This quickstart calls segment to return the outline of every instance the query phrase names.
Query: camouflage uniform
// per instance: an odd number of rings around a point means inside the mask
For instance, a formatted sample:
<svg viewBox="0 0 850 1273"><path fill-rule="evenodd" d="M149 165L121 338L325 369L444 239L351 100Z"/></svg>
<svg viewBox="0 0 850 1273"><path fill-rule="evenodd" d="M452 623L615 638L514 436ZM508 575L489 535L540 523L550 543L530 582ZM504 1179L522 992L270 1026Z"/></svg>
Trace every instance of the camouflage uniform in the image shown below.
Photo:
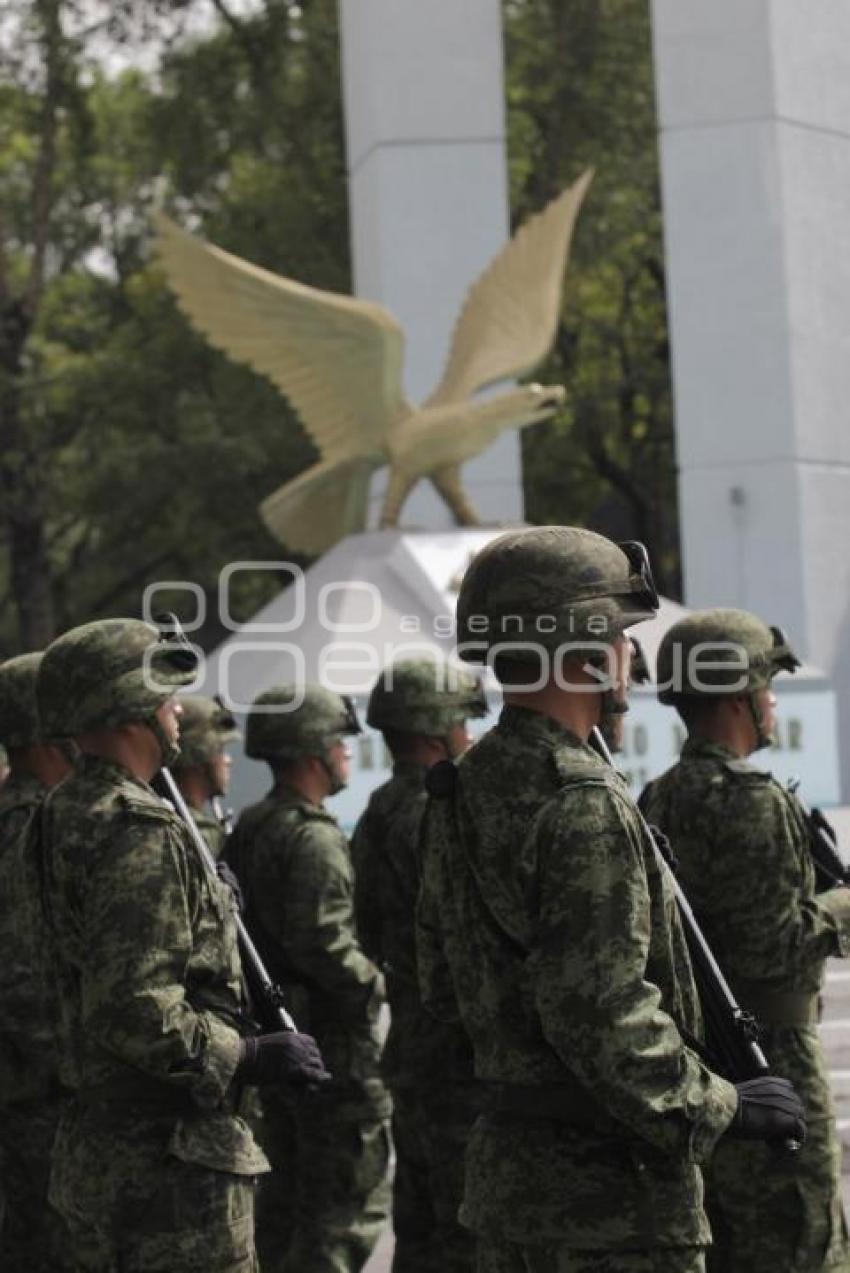
<svg viewBox="0 0 850 1273"><path fill-rule="evenodd" d="M790 1078L807 1108L808 1136L801 1153L782 1157L763 1145L724 1141L718 1147L707 1178L707 1205L715 1240L708 1267L720 1273L781 1273L785 1271L850 1270L850 1254L840 1192L840 1152L826 1066L817 1030L817 1002L827 957L850 954L850 889L836 889L816 896L805 817L797 799L772 778L718 743L696 738L687 740L679 763L646 789L641 801L647 816L670 837L682 883L706 935L742 1007L753 1011L762 1024L761 1043L774 1073ZM720 612L707 624L705 612L696 612L668 632L660 654L659 680L664 678L671 645L690 638L734 640L748 634L737 612ZM765 626L756 621L755 637L769 652L772 638Z"/></svg>
<svg viewBox="0 0 850 1273"><path fill-rule="evenodd" d="M232 1114L234 1077L241 1054L241 978L231 892L205 871L178 818L144 783L116 764L86 755L73 775L45 800L40 836L43 889L62 1009L63 1077L75 1096L61 1123L54 1151L50 1198L69 1223L78 1270L94 1273L257 1273L253 1236L253 1198L256 1176L269 1168L246 1125ZM155 630L131 620L109 620L68 632L47 649L39 677L39 707L74 731L141 717L140 657L156 640ZM148 711L191 676L172 664L167 646L151 667L165 688L149 695Z"/></svg>
<svg viewBox="0 0 850 1273"><path fill-rule="evenodd" d="M40 954L44 946L36 869L28 850L27 829L46 792L36 776L17 772L0 787L0 1185L5 1196L5 1216L0 1227L0 1267L7 1273L30 1273L34 1270L70 1268L64 1224L47 1202L51 1150L62 1104L56 1058L55 1017L45 996ZM34 685L41 656L33 654L17 657L0 666L0 728L10 747L17 748L40 744Z"/></svg>
<svg viewBox="0 0 850 1273"><path fill-rule="evenodd" d="M263 1120L256 1130L275 1170L258 1198L257 1245L264 1273L352 1273L364 1266L387 1220L389 1205L389 1099L379 1075L378 1013L382 999L381 975L362 950L354 934L352 869L348 843L332 814L283 785L276 785L264 800L242 812L226 853L242 884L248 926L298 1025L315 1036L334 1081L318 1092L287 1095L261 1088ZM339 697L313 686L301 710L282 716L249 714L246 729L246 754L267 760L322 753L330 738L350 731ZM260 706L276 701L274 689L256 700ZM287 748L285 734L291 727L298 740Z"/></svg>
<svg viewBox="0 0 850 1273"><path fill-rule="evenodd" d="M208 771L212 762L229 744L242 738L235 719L218 698L191 696L181 700L183 711L180 729L180 754L172 768L176 780L182 787L181 778L188 770L195 768ZM194 821L216 859L222 857L228 832L224 823L214 812L191 805Z"/></svg>
<svg viewBox="0 0 850 1273"><path fill-rule="evenodd" d="M438 1022L422 1006L417 979L414 920L421 873L418 844L427 797L424 765L397 759L391 779L374 792L352 838L358 935L366 953L381 967L386 977L391 1023L382 1058L382 1072L393 1097L393 1135L396 1163L393 1185L394 1273L466 1273L474 1267L474 1240L456 1218L463 1192L463 1157L478 1098L473 1084L471 1043L460 1025ZM481 716L487 708L476 679L462 670L455 686L435 681L434 661L406 660L393 664L373 688L366 720L375 727L401 734L440 737L470 716Z"/></svg>
<svg viewBox="0 0 850 1273"><path fill-rule="evenodd" d="M696 993L668 873L653 851L624 781L581 741L553 719L522 707L506 706L497 725L458 763L455 781L430 801L423 834L423 882L418 918L420 977L427 1007L449 1014L455 999L474 1046L475 1072L487 1095L487 1107L474 1126L468 1149L462 1219L478 1236L481 1273L582 1271L699 1270L710 1231L702 1207L701 1167L734 1117L739 1102L734 1087L710 1072L682 1038L702 1029ZM504 535L479 554L467 573L458 602L458 635L481 649L481 616L490 623L488 642L499 641L499 614L566 617L573 632L586 633L586 613L606 616L614 631L652 612L650 584L630 558L602 537L568 528L539 528Z"/></svg>

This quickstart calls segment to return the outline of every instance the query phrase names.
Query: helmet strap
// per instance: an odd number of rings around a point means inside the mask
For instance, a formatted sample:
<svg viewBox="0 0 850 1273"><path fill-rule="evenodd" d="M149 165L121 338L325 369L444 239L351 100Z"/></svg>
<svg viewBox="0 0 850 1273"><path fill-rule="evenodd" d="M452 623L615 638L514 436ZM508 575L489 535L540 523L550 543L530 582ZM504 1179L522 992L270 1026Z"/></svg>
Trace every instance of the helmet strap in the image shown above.
<svg viewBox="0 0 850 1273"><path fill-rule="evenodd" d="M330 786L329 796L333 796L346 788L348 783L344 781L329 760L327 752L318 758L327 776Z"/></svg>
<svg viewBox="0 0 850 1273"><path fill-rule="evenodd" d="M152 732L161 749L161 767L167 768L173 765L181 754L179 746L168 736L156 714L152 713L149 717L145 718L144 722Z"/></svg>
<svg viewBox="0 0 850 1273"><path fill-rule="evenodd" d="M771 746L775 740L775 736L767 731L765 727L764 719L757 703L757 690L749 690L746 696L756 736L756 744L755 751Z"/></svg>

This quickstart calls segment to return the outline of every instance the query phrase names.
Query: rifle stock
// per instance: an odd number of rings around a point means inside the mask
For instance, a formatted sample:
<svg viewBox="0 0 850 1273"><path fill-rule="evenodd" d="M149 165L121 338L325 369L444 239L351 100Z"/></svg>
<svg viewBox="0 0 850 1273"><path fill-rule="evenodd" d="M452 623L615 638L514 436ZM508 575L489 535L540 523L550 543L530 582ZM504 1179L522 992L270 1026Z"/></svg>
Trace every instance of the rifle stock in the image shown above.
<svg viewBox="0 0 850 1273"><path fill-rule="evenodd" d="M282 991L272 980L241 916L237 910L236 918L239 946L246 978L252 998L262 1017L262 1024L270 1031L297 1031L296 1023L285 1007ZM183 821L206 869L211 875L218 879L215 859L199 830L192 814L173 776L167 768L163 767L158 776L165 794Z"/></svg>
<svg viewBox="0 0 850 1273"><path fill-rule="evenodd" d="M788 783L788 788L795 796L806 820L808 833L808 848L815 872L816 892L824 892L831 888L850 885L850 868L842 860L837 850L834 830L820 808L809 808L799 794L800 778L794 778Z"/></svg>

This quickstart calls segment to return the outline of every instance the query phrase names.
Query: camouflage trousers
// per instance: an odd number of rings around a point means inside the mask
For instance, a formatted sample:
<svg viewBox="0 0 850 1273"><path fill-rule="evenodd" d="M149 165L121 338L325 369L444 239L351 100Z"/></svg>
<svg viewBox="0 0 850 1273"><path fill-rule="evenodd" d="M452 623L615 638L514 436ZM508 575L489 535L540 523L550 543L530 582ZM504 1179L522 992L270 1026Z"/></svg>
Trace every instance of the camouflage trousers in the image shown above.
<svg viewBox="0 0 850 1273"><path fill-rule="evenodd" d="M68 1224L75 1273L260 1273L254 1247L254 1198L257 1178L211 1168L171 1156L166 1152L174 1121L124 1118L112 1128L82 1125L73 1118L59 1125L50 1184L50 1198Z"/></svg>
<svg viewBox="0 0 850 1273"><path fill-rule="evenodd" d="M332 1088L294 1095L266 1089L262 1093L262 1118L254 1127L256 1137L272 1163L273 1171L261 1181L257 1204L257 1248L263 1273L356 1273L364 1266L389 1218L389 1125L359 1103L354 1103L339 1089Z"/></svg>
<svg viewBox="0 0 850 1273"><path fill-rule="evenodd" d="M831 1118L809 1121L806 1143L798 1154L789 1155L758 1143L721 1140L706 1174L706 1208L712 1228L713 1244L708 1253L708 1273L850 1273L850 1247L840 1191L840 1147Z"/></svg>
<svg viewBox="0 0 850 1273"><path fill-rule="evenodd" d="M665 1247L648 1250L603 1251L579 1250L556 1244L536 1245L513 1244L478 1237L477 1273L705 1273L704 1249L696 1247Z"/></svg>
<svg viewBox="0 0 850 1273"><path fill-rule="evenodd" d="M52 1148L59 1120L59 1107L54 1098L36 1102L30 1102L0 1107L0 1190L6 1202L0 1229L0 1268L5 1273L37 1273L41 1270L59 1273L72 1268L67 1231L61 1217L47 1202Z"/></svg>
<svg viewBox="0 0 850 1273"><path fill-rule="evenodd" d="M396 1239L392 1273L473 1273L475 1266L475 1239L471 1232L459 1223L457 1213L463 1196L464 1156L470 1129L476 1113L472 1106L472 1095L457 1086L448 1085L437 1092L405 1087L393 1087L393 1137L396 1153L396 1167L393 1188L393 1227Z"/></svg>

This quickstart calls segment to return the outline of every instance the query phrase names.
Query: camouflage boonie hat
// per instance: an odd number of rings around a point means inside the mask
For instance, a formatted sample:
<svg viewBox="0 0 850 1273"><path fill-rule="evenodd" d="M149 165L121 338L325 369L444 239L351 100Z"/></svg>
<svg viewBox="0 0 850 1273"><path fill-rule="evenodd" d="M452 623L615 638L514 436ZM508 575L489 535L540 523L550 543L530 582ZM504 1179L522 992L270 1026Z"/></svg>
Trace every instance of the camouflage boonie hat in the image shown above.
<svg viewBox="0 0 850 1273"><path fill-rule="evenodd" d="M780 628L767 625L754 615L743 610L720 608L696 611L673 625L664 636L659 648L657 664L658 699L661 703L672 704L684 697L705 697L748 692L767 687L776 673L783 670L793 673L801 664Z"/></svg>
<svg viewBox="0 0 850 1273"><path fill-rule="evenodd" d="M190 648L162 638L156 628L136 619L110 619L81 625L58 637L46 650L39 671L37 685L38 710L45 735L52 737L72 737L94 727L112 728L136 720L147 719L181 687L191 684L196 674L195 657Z"/></svg>
<svg viewBox="0 0 850 1273"><path fill-rule="evenodd" d="M569 643L594 645L609 644L629 626L653 616L659 605L646 550L637 540L618 544L595 532L576 527L544 526L508 532L492 541L475 556L462 581L457 604L458 654L466 661L483 663L497 646L506 658L526 659L522 645L552 650Z"/></svg>
<svg viewBox="0 0 850 1273"><path fill-rule="evenodd" d="M362 732L351 699L314 684L304 686L288 683L269 688L255 699L247 716L245 731L245 753L249 758L269 760L315 756L323 757L329 748L345 736Z"/></svg>
<svg viewBox="0 0 850 1273"><path fill-rule="evenodd" d="M367 723L377 729L436 736L442 735L471 717L481 717L487 713L487 704L482 685L476 676L464 669L451 666L446 660L424 659L398 660L384 670L372 690L367 709Z"/></svg>
<svg viewBox="0 0 850 1273"><path fill-rule="evenodd" d="M218 697L190 696L180 700L183 711L180 720L180 756L173 766L177 770L201 766L213 760L228 743L239 740L242 736L235 718Z"/></svg>
<svg viewBox="0 0 850 1273"><path fill-rule="evenodd" d="M36 699L36 684L39 666L44 656L40 651L14 657L0 664L0 742L7 748L20 748L39 743L42 739Z"/></svg>

